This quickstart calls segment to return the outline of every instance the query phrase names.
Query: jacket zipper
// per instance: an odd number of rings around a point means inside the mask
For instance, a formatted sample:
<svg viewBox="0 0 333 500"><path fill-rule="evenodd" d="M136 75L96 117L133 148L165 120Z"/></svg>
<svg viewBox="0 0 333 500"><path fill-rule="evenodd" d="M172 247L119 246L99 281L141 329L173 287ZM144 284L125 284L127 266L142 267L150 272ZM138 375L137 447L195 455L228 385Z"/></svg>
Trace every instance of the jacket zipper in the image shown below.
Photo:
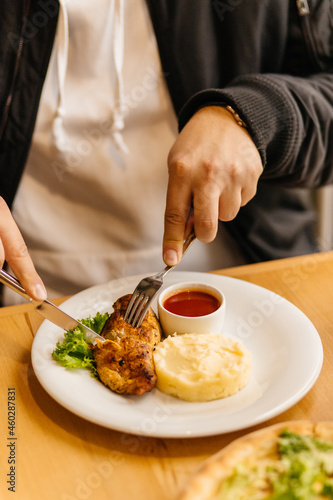
<svg viewBox="0 0 333 500"><path fill-rule="evenodd" d="M311 27L310 10L308 0L296 0L299 15L302 27L303 34L306 41L308 47L309 53L315 66L321 71L323 70L321 62L318 56L317 45L317 41L313 35Z"/></svg>
<svg viewBox="0 0 333 500"><path fill-rule="evenodd" d="M26 0L24 12L23 17L23 22L19 41L17 49L15 64L12 79L10 90L9 94L8 94L3 115L0 127L0 141L1 141L7 122L14 91L14 87L20 64L23 48L24 38L23 34L25 29L27 16L30 8L30 0Z"/></svg>
<svg viewBox="0 0 333 500"><path fill-rule="evenodd" d="M301 16L308 15L310 12L308 1L309 0L296 0L297 7L299 15Z"/></svg>

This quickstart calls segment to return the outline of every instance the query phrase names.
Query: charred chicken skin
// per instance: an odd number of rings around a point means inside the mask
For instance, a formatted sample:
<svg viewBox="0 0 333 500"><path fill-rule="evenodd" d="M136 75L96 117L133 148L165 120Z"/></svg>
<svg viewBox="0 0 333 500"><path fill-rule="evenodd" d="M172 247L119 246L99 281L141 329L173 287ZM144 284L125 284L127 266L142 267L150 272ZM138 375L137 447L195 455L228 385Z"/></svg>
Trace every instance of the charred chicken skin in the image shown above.
<svg viewBox="0 0 333 500"><path fill-rule="evenodd" d="M114 391L121 394L140 395L151 390L156 382L156 376L153 358L153 351L156 345L161 339L161 328L158 319L150 307L139 329L135 328L124 321L124 315L131 295L129 294L118 299L113 305L114 310L104 326L101 334L108 340L104 342L98 342L94 349L94 355L97 367L97 371L102 382Z"/></svg>

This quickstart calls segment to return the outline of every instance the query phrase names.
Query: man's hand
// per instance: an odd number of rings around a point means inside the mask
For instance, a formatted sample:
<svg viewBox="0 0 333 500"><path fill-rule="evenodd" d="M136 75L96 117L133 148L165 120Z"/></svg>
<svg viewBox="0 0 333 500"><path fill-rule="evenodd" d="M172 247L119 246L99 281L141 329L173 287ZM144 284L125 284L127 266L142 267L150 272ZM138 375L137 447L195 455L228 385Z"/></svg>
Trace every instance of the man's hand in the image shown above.
<svg viewBox="0 0 333 500"><path fill-rule="evenodd" d="M165 228L163 246L163 255L165 263L169 265L176 265L181 257L184 237L189 230L188 226L194 224L196 237L203 242L210 242L215 238L218 226L218 220L229 221L235 218L241 206L245 205L255 195L258 181L263 169L259 153L246 129L238 125L229 111L222 107L212 106L203 108L196 112L180 133L168 156L169 178L165 216ZM193 210L193 215L188 216Z"/></svg>
<svg viewBox="0 0 333 500"><path fill-rule="evenodd" d="M5 260L7 261L15 275L31 298L38 300L42 300L46 299L46 291L43 283L36 271L33 264L22 236L18 228L4 199L0 197L0 264L2 269Z"/></svg>

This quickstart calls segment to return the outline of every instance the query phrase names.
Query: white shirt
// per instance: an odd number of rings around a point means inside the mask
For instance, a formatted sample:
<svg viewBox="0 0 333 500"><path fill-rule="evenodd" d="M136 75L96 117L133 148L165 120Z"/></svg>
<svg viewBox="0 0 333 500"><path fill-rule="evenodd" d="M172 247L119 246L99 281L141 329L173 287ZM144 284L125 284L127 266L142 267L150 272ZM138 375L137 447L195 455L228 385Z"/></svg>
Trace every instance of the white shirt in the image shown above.
<svg viewBox="0 0 333 500"><path fill-rule="evenodd" d="M62 91L64 151L56 147L53 130L55 115L59 101L61 82L58 57L63 49L63 24L59 18L58 30L43 90L29 158L13 207L13 214L20 228L38 272L46 284L49 298L75 293L90 286L121 277L144 272L150 273L163 269L162 250L163 226L167 180L167 155L177 135L177 122L163 77L155 38L144 0L125 0L123 34L124 50L121 74L123 85L123 103L119 107L116 64L113 49L115 29L115 12L111 9L120 0L66 0L68 39L67 65ZM234 246L229 254L225 252L224 236L208 246L196 241L180 265L181 270L205 271L244 262ZM111 131L115 109L120 109L125 123L120 137L128 150L128 155L119 148ZM4 300L6 304L17 302L7 289Z"/></svg>

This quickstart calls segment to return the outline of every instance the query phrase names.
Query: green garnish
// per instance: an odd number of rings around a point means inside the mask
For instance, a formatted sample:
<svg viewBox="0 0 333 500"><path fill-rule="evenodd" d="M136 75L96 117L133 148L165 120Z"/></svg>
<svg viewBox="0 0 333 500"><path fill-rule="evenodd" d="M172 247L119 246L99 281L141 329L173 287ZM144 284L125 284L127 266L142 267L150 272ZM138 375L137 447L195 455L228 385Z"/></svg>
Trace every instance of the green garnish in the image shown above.
<svg viewBox="0 0 333 500"><path fill-rule="evenodd" d="M92 342L86 335L82 328L79 326L64 333L64 340L61 342L57 342L56 349L53 351L52 356L58 363L68 369L76 369L81 368L88 369L93 377L98 377L96 366L92 349ZM80 320L84 325L90 328L97 333L100 334L106 322L109 317L109 313L102 314L98 312L95 317L90 317Z"/></svg>
<svg viewBox="0 0 333 500"><path fill-rule="evenodd" d="M324 442L311 436L300 435L284 429L279 438L279 453L285 469L277 474L271 474L272 485L275 493L270 500L287 500L289 494L291 499L300 500L313 500L320 495L323 497L332 498L333 449L332 445Z"/></svg>
<svg viewBox="0 0 333 500"><path fill-rule="evenodd" d="M279 463L268 460L249 467L244 463L239 464L229 478L221 484L217 498L225 500L250 500L264 499L260 492L263 488L271 490L272 494L264 500L315 500L319 498L333 499L333 445L311 436L297 434L286 429L281 432L278 441L277 449L280 459Z"/></svg>

